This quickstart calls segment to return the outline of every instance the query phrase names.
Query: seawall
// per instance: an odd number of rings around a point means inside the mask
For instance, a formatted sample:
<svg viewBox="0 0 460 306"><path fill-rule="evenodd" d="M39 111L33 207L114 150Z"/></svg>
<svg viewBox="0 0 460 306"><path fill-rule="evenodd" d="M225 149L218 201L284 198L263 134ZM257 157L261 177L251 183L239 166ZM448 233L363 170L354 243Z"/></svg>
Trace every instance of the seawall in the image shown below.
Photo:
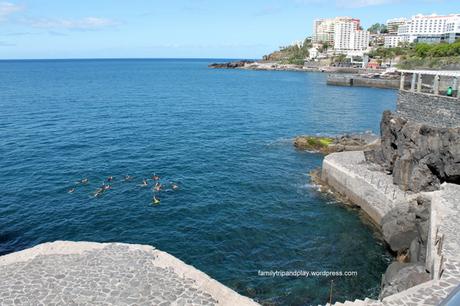
<svg viewBox="0 0 460 306"><path fill-rule="evenodd" d="M407 203L416 196L412 194L407 194L394 185L391 177L369 167L365 162L364 152L360 151L353 151L349 152L345 152L329 154L324 158L322 170L321 179L335 190L346 197L355 204L361 207L371 218L377 225L381 225L382 218L396 206L407 205Z"/></svg>
<svg viewBox="0 0 460 306"><path fill-rule="evenodd" d="M401 90L398 97L397 104L397 114L405 118L418 123L427 124L436 127L446 128L457 127L460 125L460 99L452 97L427 94Z"/></svg>
<svg viewBox="0 0 460 306"><path fill-rule="evenodd" d="M379 88L398 89L400 84L399 79L390 79L372 78L368 78L357 75L349 75L329 74L327 78L327 85L344 86L371 87Z"/></svg>
<svg viewBox="0 0 460 306"><path fill-rule="evenodd" d="M377 225L381 226L383 218L395 208L399 209L407 205L421 195L431 199L430 220L426 254L425 268L429 273L431 280L408 289L386 297L381 300L358 300L354 302L338 303L334 305L437 305L447 297L460 283L460 237L458 233L460 229L460 216L458 212L460 208L460 186L453 184L443 184L440 190L432 192L416 193L407 193L400 190L397 186L393 184L391 176L372 168L372 165L366 164L363 151L334 153L325 157L323 164L322 179L334 190L338 192L360 207Z"/></svg>

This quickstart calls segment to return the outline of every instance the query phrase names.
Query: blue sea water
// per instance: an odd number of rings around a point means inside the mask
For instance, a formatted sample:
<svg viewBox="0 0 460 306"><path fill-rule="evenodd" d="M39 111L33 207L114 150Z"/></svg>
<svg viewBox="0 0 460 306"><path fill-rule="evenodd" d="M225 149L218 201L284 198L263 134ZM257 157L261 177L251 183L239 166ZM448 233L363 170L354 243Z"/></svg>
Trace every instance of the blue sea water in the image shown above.
<svg viewBox="0 0 460 306"><path fill-rule="evenodd" d="M356 211L345 207L329 196L319 193L311 184L307 173L321 165L322 155L294 150L291 139L298 134L337 134L370 130L377 132L382 110L395 108L395 91L366 88L329 87L325 85L326 75L317 73L275 72L207 69L207 65L214 60L46 60L40 61L0 61L0 255L54 240L82 240L149 244L172 254L239 292L266 304L295 305L325 304L329 299L330 284L333 279L333 299L339 301L377 295L380 279L390 258L374 230ZM260 277L258 270L357 271L357 277ZM177 191L166 190L160 193L161 205L151 205L152 190L138 186L143 178L151 177L155 173L160 175L164 183L177 182L181 188ZM114 175L113 189L96 198L90 194L110 175ZM73 195L66 192L82 177L89 177L90 184L77 187ZM123 182L121 177L128 174L136 178L131 182Z"/></svg>

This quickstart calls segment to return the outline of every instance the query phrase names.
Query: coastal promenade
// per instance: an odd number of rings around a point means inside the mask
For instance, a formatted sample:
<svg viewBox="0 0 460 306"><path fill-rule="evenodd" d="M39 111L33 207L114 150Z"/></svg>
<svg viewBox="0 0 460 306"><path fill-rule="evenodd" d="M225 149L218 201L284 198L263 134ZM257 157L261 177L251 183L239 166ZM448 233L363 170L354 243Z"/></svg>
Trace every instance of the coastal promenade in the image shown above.
<svg viewBox="0 0 460 306"><path fill-rule="evenodd" d="M333 304L338 306L344 305L438 305L453 290L460 284L460 237L458 233L460 229L459 201L460 197L460 186L455 184L448 184L444 183L439 191L422 193L431 199L430 226L430 232L428 240L426 268L431 271L432 280L384 298L380 301L367 299L363 301L359 301ZM410 201L415 199L419 194L403 192L392 183L391 176L377 170L365 162L363 151L350 152L334 153L326 156L323 165L322 178L336 191L346 196L363 210L376 224L380 226L382 218L394 208L404 206Z"/></svg>
<svg viewBox="0 0 460 306"><path fill-rule="evenodd" d="M51 243L45 243L29 249L0 257L0 305L7 305L243 305L259 305L250 299L242 296L189 265L166 253L149 246L114 243L102 243L58 241Z"/></svg>
<svg viewBox="0 0 460 306"><path fill-rule="evenodd" d="M460 187L458 177L460 170L458 163L460 156L460 105L457 97L441 96L441 91L435 89L435 94L414 91L416 78L413 79L411 92L402 87L399 93L396 112L385 111L382 116L380 145L371 150L336 153L324 157L320 181L361 208L381 230L385 241L397 256L383 276L379 300L369 300L340 303L334 305L441 305L460 285L460 213ZM457 84L456 74L448 73L454 80L444 80L446 84ZM459 298L458 291L455 298Z"/></svg>

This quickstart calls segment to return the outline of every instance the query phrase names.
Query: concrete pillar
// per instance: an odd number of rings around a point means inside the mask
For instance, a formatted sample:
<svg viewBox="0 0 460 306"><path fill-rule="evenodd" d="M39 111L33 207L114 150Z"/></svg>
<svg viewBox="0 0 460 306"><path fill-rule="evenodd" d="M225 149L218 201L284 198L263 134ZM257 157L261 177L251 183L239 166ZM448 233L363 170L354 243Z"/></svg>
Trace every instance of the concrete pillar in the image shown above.
<svg viewBox="0 0 460 306"><path fill-rule="evenodd" d="M401 73L400 88L400 90L404 90L405 80L405 74L403 73Z"/></svg>
<svg viewBox="0 0 460 306"><path fill-rule="evenodd" d="M436 75L434 78L433 90L435 95L439 95L439 83L440 79L439 75Z"/></svg>
<svg viewBox="0 0 460 306"><path fill-rule="evenodd" d="M420 72L418 75L417 91L417 92L421 93L419 92L422 92L422 75Z"/></svg>
<svg viewBox="0 0 460 306"><path fill-rule="evenodd" d="M416 80L417 76L414 72L412 75L411 86L411 92L415 92Z"/></svg>
<svg viewBox="0 0 460 306"><path fill-rule="evenodd" d="M459 98L460 98L460 88L459 84L460 85L458 81L458 77L454 77L453 82L453 90L456 90L456 97Z"/></svg>

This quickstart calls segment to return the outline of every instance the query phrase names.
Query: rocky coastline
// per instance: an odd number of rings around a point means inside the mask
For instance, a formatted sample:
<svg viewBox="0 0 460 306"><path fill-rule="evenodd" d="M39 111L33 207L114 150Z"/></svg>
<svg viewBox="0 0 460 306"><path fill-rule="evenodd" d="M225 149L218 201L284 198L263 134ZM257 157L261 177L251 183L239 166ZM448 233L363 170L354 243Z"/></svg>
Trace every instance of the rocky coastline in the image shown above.
<svg viewBox="0 0 460 306"><path fill-rule="evenodd" d="M412 291L421 286L438 286L446 271L445 262L450 261L454 280L450 283L443 282L445 288L451 289L460 283L460 276L456 275L457 263L460 259L458 255L446 259L441 241L448 235L455 235L460 228L458 220L453 231L451 227L441 234L439 219L456 218L452 216L443 215L443 205L454 206L460 202L460 127L430 125L424 117L412 116L421 120L408 119L407 114L401 112L403 102L398 101L398 108L396 112L385 111L382 117L380 138L371 144L349 137L337 142L341 150L337 150L332 146L333 141L319 152L326 154L321 171L311 173L312 180L322 186L321 190L330 190L343 201L359 206L378 227L386 244L395 257L394 262L390 264L382 278L381 290L379 298L375 305L386 305L388 301L399 301L394 305L406 305L405 300L418 303L425 297L428 305L436 305L447 295L448 290L440 287L425 294L421 291L414 297ZM309 136L296 139L294 145L299 148L309 148ZM449 246L460 252L460 243L451 241ZM418 101L409 101L412 105ZM455 105L456 112L460 107Z"/></svg>
<svg viewBox="0 0 460 306"><path fill-rule="evenodd" d="M247 70L270 71L284 71L307 72L315 72L328 73L326 85L343 86L370 87L393 89L398 89L400 84L400 78L399 73L387 73L383 70L367 69L345 67L323 66L308 66L292 64L284 64L279 62L267 61L262 61L242 60L233 62L215 63L209 64L208 67L214 69L236 69Z"/></svg>
<svg viewBox="0 0 460 306"><path fill-rule="evenodd" d="M367 74L369 73L378 74L384 71L382 70L368 69L348 67L332 66L308 66L292 64L285 64L278 61L267 61L263 60L259 61L249 60L240 60L240 61L213 63L209 64L208 67L214 69L235 69L248 70L271 71L286 71L309 72L317 72L339 74Z"/></svg>
<svg viewBox="0 0 460 306"><path fill-rule="evenodd" d="M358 151L370 149L378 147L380 140L378 136L369 132L359 134L347 134L333 137L327 136L314 136L304 135L295 137L293 144L297 149L317 153L328 154L336 152L354 151Z"/></svg>

